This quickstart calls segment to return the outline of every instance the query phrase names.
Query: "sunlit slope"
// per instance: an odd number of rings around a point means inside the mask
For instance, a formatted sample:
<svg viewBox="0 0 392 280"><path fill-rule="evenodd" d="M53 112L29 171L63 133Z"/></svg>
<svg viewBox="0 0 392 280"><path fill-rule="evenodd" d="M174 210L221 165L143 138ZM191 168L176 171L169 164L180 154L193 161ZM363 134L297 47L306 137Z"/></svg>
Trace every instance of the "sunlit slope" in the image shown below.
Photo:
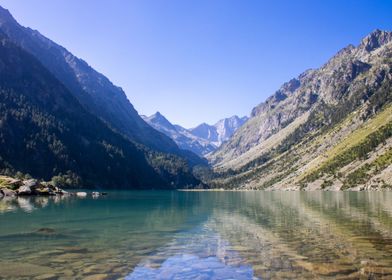
<svg viewBox="0 0 392 280"><path fill-rule="evenodd" d="M388 187L391 183L391 131L392 111L391 107L392 95L392 32L375 31L364 39L358 47L349 46L341 51L323 66L319 69L308 71L301 75L295 84L291 81L287 83L269 99L254 109L251 118L234 136L230 142L225 145L210 158L218 174L212 181L214 187L258 189L272 188L277 189L337 189L360 188L379 188ZM252 136L255 141L247 142Z"/></svg>

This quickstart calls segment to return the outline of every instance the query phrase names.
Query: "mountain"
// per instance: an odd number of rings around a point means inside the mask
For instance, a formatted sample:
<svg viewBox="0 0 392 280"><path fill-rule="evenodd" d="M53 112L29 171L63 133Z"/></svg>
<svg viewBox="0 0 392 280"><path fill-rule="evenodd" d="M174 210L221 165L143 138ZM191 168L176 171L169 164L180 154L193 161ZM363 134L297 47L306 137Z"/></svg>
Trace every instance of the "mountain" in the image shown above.
<svg viewBox="0 0 392 280"><path fill-rule="evenodd" d="M349 45L340 51L319 69L309 70L284 84L270 97L252 110L250 119L239 129L234 134L230 140L222 145L218 150L208 157L218 174L211 184L215 186L229 186L233 188L260 189L338 189L361 188L378 188L392 185L392 137L392 32L376 30L363 39L358 46Z"/></svg>
<svg viewBox="0 0 392 280"><path fill-rule="evenodd" d="M180 156L186 158L191 165L203 164L203 160L191 153L181 150L170 138L154 129L145 122L139 115L127 98L124 92L121 88L114 85L103 75L97 72L84 61L78 58L61 46L48 39L35 30L21 26L6 9L0 7L0 30L5 33L12 42L37 58L59 81L63 83L70 93L90 112L99 118L114 130L123 135L136 142L154 150L162 152L175 154Z"/></svg>
<svg viewBox="0 0 392 280"><path fill-rule="evenodd" d="M159 131L165 134L175 141L180 148L182 149L191 151L200 156L204 156L216 150L222 142L227 140L247 119L247 117L240 118L236 116L230 117L232 118L222 119L213 126L206 124L199 125L198 127L191 129L187 129L180 126L171 124L161 113L158 112L153 115L148 117L143 115L142 118L154 128Z"/></svg>
<svg viewBox="0 0 392 280"><path fill-rule="evenodd" d="M198 126L189 130L192 134L196 136L209 141L219 147L222 143L230 139L234 132L244 124L249 118L245 116L241 118L237 116L231 116L233 117L223 119L219 121L214 125L209 125L205 123L201 124Z"/></svg>
<svg viewBox="0 0 392 280"><path fill-rule="evenodd" d="M158 112L153 115L148 117L142 116L144 120L148 123L154 128L170 137L170 138L174 140L181 149L188 150L200 156L204 156L206 154L216 150L217 147L206 140L197 137L192 134L186 129L178 125L174 125L169 122L163 115Z"/></svg>
<svg viewBox="0 0 392 280"><path fill-rule="evenodd" d="M104 122L86 110L64 85L33 56L14 44L5 34L0 31L0 166L1 174L13 174L20 172L48 180L58 175L71 185L90 187L121 188L174 188L199 185L200 181L194 178L185 160L181 160L175 156L150 150L144 146L138 145L109 128Z"/></svg>

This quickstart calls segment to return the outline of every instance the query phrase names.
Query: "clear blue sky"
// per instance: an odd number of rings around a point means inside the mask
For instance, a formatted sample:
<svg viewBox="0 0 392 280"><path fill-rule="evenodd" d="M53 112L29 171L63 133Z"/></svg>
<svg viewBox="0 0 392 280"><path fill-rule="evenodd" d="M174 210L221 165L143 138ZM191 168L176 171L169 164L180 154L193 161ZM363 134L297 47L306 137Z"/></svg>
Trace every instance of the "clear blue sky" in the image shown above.
<svg viewBox="0 0 392 280"><path fill-rule="evenodd" d="M0 0L0 4L11 12L21 24L38 30L45 35L65 47L111 79L115 84L122 87L139 113L149 115L159 110L173 122L190 128L202 122L213 123L221 118L237 114L241 116L248 114L253 107L263 101L283 83L307 69L319 67L337 51L350 43L358 44L361 38L376 28L392 30L392 1L370 0L281 1L213 0L140 0Z"/></svg>

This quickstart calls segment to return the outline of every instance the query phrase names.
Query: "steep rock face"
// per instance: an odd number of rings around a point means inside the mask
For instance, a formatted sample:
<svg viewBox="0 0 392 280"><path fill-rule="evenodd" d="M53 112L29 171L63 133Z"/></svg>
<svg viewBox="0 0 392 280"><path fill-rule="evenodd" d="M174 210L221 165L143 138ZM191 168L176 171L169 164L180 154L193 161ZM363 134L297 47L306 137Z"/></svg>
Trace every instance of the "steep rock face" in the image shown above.
<svg viewBox="0 0 392 280"><path fill-rule="evenodd" d="M191 128L190 131L192 134L202 139L205 139L213 143L217 143L219 142L218 140L219 136L217 131L215 127L206 123L203 123L194 128Z"/></svg>
<svg viewBox="0 0 392 280"><path fill-rule="evenodd" d="M367 36L362 40L360 48L362 48L369 52L373 51L373 50L382 46L392 41L392 34L391 32L387 32L380 30L376 30Z"/></svg>
<svg viewBox="0 0 392 280"><path fill-rule="evenodd" d="M287 178L291 176L290 183L299 186L300 178L311 171L300 165L306 165L313 160L324 162L316 156L321 156L329 149L337 145L372 119L377 117L388 105L390 101L392 32L376 30L364 38L357 47L350 45L339 52L324 65L318 69L306 71L297 78L285 84L272 96L252 110L251 118L234 134L232 138L209 157L210 161L215 164L216 170L223 172L230 170L230 174L236 174L229 180L226 173L224 181L237 181L240 187L283 187L288 182ZM332 135L326 133L330 130L336 131L331 142L320 139L328 139ZM375 127L380 128L379 124L387 125L385 117L383 122L379 121ZM310 153L309 146L313 149Z"/></svg>
<svg viewBox="0 0 392 280"><path fill-rule="evenodd" d="M218 164L228 162L260 144L272 135L281 130L298 118L315 108L321 103L336 105L344 99L349 99L354 91L350 85L353 80L361 74L369 70L371 66L371 60L375 59L373 52L368 51L369 48L373 50L373 46L382 42L384 46L391 41L390 33L377 30L363 39L361 44L356 48L351 45L338 52L332 59L319 69L306 71L297 78L285 84L272 96L252 110L251 119L240 129L235 134L229 142L224 145L215 153L209 158L213 163ZM374 39L380 37L380 40Z"/></svg>
<svg viewBox="0 0 392 280"><path fill-rule="evenodd" d="M209 141L215 145L219 146L230 138L236 130L238 130L249 118L245 116L241 118L237 116L232 116L232 117L219 120L215 125L211 125L204 123L194 128L188 129L192 134L198 137Z"/></svg>
<svg viewBox="0 0 392 280"><path fill-rule="evenodd" d="M89 111L98 117L114 130L128 137L132 140L155 150L163 152L176 154L187 158L190 163L195 164L202 162L198 157L190 153L185 153L179 149L175 143L167 136L155 130L143 121L127 98L124 92L121 88L114 85L103 75L97 72L84 61L78 58L61 46L55 43L42 35L37 31L19 25L8 11L0 6L0 30L4 32L14 43L33 55L59 80L66 86L70 93L74 95L81 104Z"/></svg>
<svg viewBox="0 0 392 280"><path fill-rule="evenodd" d="M189 132L188 130L178 125L174 125L169 122L163 115L158 112L153 115L148 117L142 116L144 120L154 128L159 131L165 134L175 141L181 149L188 150L202 157L203 156L217 149L217 147L206 140L198 137Z"/></svg>
<svg viewBox="0 0 392 280"><path fill-rule="evenodd" d="M232 137L228 142L223 144L221 148L211 155L209 159L215 164L225 161L229 161L239 156L261 143L277 131L283 128L295 119L299 117L310 109L313 104L317 101L318 95L311 89L299 86L303 83L306 83L314 73L311 69L298 77L285 84L272 96L252 110L251 117Z"/></svg>
<svg viewBox="0 0 392 280"><path fill-rule="evenodd" d="M175 141L176 143L181 149L190 151L202 157L207 154L217 149L217 147L206 140L198 137L189 132L188 130L178 125L174 125L169 122L163 115L158 112L150 117L142 116L144 120L154 128L159 131L163 133Z"/></svg>
<svg viewBox="0 0 392 280"><path fill-rule="evenodd" d="M241 118L237 116L231 116L233 117L223 119L217 122L214 126L218 135L217 142L221 144L224 142L230 139L230 138L234 133L237 130L249 119L245 116Z"/></svg>
<svg viewBox="0 0 392 280"><path fill-rule="evenodd" d="M157 130L165 134L175 141L181 149L188 150L193 152L200 156L204 156L216 150L221 143L229 139L234 132L247 120L247 117L240 118L235 116L218 121L214 126L206 124L202 124L193 129L187 129L180 126L171 124L163 115L158 112L150 117L142 116L144 120Z"/></svg>

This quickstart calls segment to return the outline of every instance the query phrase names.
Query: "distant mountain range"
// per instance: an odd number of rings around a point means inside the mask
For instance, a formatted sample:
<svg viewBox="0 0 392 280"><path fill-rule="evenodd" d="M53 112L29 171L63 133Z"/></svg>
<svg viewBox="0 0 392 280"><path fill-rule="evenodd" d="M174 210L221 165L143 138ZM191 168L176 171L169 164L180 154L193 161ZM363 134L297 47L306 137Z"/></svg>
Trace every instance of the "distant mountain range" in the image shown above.
<svg viewBox="0 0 392 280"><path fill-rule="evenodd" d="M159 112L149 117L140 117L121 89L113 84L108 79L62 47L44 37L37 31L19 25L8 11L0 7L0 175L28 174L39 179L49 180L53 177L67 186L118 188L183 188L208 185L215 188L310 190L355 190L392 188L392 32L376 30L364 38L358 46L348 45L318 69L312 69L285 83L271 96L253 109L249 118L235 116L221 120L214 125L203 124L191 129L172 124ZM209 168L206 158L213 169Z"/></svg>
<svg viewBox="0 0 392 280"><path fill-rule="evenodd" d="M233 117L223 119L219 121L215 124L211 125L204 123L196 127L189 130L192 134L196 136L209 141L218 147L223 143L228 140L229 140L236 130L240 128L249 118L245 116L241 118L237 116L231 116Z"/></svg>
<svg viewBox="0 0 392 280"><path fill-rule="evenodd" d="M47 180L56 175L63 175L68 179L77 178L80 185L94 187L139 188L173 188L197 185L201 182L194 178L191 171L193 166L206 163L205 161L193 153L179 148L172 139L154 129L141 118L126 97L122 89L112 84L107 78L90 67L87 63L73 55L65 49L43 36L37 31L19 25L8 11L0 6L0 70L1 74L0 85L0 143L0 170L4 173L13 173L17 171Z"/></svg>
<svg viewBox="0 0 392 280"><path fill-rule="evenodd" d="M219 173L211 183L212 186L253 189L302 189L306 190L319 189L378 189L392 186L392 32L376 30L363 39L358 46L349 45L340 51L319 69L308 70L286 83L269 98L252 110L251 117L233 136L216 151L208 156L215 169Z"/></svg>
<svg viewBox="0 0 392 280"><path fill-rule="evenodd" d="M211 125L204 123L194 128L187 129L178 125L174 125L164 117L161 113L158 112L150 116L142 116L142 118L154 128L159 131L165 134L175 141L181 149L192 151L200 156L204 156L216 150L221 144L229 139L237 129L243 125L248 119L246 116L241 118L234 116L220 120L215 125Z"/></svg>

